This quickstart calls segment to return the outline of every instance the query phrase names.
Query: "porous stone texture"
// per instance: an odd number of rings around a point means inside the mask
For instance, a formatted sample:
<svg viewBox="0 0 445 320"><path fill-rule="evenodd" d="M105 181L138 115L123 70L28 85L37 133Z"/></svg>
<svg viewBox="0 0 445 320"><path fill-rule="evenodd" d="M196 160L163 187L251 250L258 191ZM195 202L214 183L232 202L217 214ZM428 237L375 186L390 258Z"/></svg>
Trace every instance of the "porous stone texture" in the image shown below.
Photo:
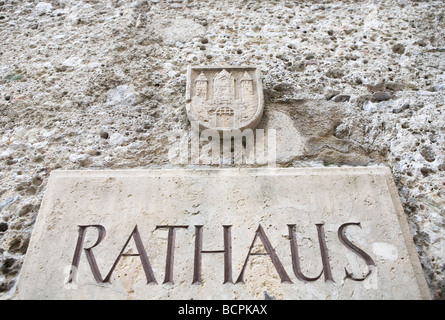
<svg viewBox="0 0 445 320"><path fill-rule="evenodd" d="M25 1L0 1L0 236L0 291L3 298L9 298L13 293L49 174L53 169L122 169L172 166L168 161L169 135L174 129L189 134L190 126L185 113L186 70L188 65L255 65L261 68L265 99L263 122L258 126L266 129L269 123L286 132L281 138L283 149L277 151L277 166L325 166L386 164L391 167L433 298L444 299L445 231L445 189L444 122L445 65L444 10L442 1L419 2L415 1L205 1L113 1ZM286 146L295 132L295 146Z"/></svg>

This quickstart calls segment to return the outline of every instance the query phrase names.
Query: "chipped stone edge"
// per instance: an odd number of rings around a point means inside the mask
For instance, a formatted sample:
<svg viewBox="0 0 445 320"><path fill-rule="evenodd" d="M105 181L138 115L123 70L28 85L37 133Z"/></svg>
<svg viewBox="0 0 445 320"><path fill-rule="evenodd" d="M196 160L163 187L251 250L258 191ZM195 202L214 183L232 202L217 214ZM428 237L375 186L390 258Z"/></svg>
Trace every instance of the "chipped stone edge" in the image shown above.
<svg viewBox="0 0 445 320"><path fill-rule="evenodd" d="M382 166L364 167L358 166L356 167L307 167L301 168L241 168L177 168L133 169L101 170L53 170L49 179L64 178L84 176L93 177L97 178L111 176L117 177L128 176L134 177L143 176L197 176L202 176L204 172L206 175L214 174L221 176L237 176L240 174L254 174L263 176L274 175L293 175L297 174L324 175L354 174L391 175L389 168Z"/></svg>
<svg viewBox="0 0 445 320"><path fill-rule="evenodd" d="M414 274L416 278L418 287L419 288L420 296L425 300L431 300L432 298L430 290L427 282L425 276L414 242L404 211L400 198L398 195L398 191L391 174L389 168L387 168L388 173L386 176L386 180L388 188L399 223L408 253L410 261L410 263L413 268Z"/></svg>

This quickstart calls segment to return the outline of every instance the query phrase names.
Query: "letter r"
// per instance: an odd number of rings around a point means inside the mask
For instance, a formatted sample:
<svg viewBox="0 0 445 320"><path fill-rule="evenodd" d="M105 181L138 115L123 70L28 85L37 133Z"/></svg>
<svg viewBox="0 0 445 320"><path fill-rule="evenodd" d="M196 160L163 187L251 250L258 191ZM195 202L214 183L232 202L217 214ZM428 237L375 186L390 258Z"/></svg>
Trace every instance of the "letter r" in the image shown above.
<svg viewBox="0 0 445 320"><path fill-rule="evenodd" d="M92 249L98 245L104 238L106 234L106 230L104 226L100 225L79 225L78 239L73 257L72 268L67 284L76 283L77 275L77 271L79 267L80 259L86 233L86 229L92 227L97 229L99 234L96 243L88 248L84 248L86 256L88 261L94 277L97 283L103 283L103 280L96 262Z"/></svg>

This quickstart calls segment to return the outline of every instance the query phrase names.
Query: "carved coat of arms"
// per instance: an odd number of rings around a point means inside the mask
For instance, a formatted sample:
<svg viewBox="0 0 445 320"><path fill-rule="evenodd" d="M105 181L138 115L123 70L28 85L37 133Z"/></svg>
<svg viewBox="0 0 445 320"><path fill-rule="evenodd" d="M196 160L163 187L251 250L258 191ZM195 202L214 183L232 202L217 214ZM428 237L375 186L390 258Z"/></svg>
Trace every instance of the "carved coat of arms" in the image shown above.
<svg viewBox="0 0 445 320"><path fill-rule="evenodd" d="M187 73L186 105L187 115L190 121L197 121L199 125L200 129L213 129L221 132L233 130L237 129L242 130L249 128L253 129L259 122L262 116L264 102L260 71L258 67L193 67L189 66Z"/></svg>

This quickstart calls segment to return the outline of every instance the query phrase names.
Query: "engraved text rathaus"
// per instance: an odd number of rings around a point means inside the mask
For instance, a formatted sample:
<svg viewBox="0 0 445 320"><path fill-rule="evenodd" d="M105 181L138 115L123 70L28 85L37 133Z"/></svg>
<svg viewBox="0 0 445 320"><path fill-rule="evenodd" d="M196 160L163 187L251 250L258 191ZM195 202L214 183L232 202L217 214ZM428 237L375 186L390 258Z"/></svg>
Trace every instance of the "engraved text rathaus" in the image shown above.
<svg viewBox="0 0 445 320"><path fill-rule="evenodd" d="M193 225L195 238L193 263L192 284L202 284L203 271L202 266L202 254L224 254L224 274L221 278L223 284L236 284L245 282L244 276L249 258L256 255L268 255L282 283L294 283L288 272L278 256L263 227L259 224L253 236L252 242L246 254L245 261L237 278L233 281L232 252L237 249L232 247L232 230L236 231L236 227L229 225L222 225L223 241L223 249L217 250L203 250L203 233L205 229L205 225ZM100 244L106 236L106 228L102 225L95 224L91 225L78 225L78 239L76 244L69 277L66 284L76 284L78 271L83 249L93 275L97 283L110 283L113 272L122 257L131 256L140 258L144 273L148 284L158 284L157 280L144 247L142 237L137 225L134 228L104 279L99 269L93 250L100 250ZM300 263L295 224L287 224L290 254L292 262L292 269L296 279L305 282L317 281L324 274L324 281L334 281L329 256L329 252L325 237L324 224L315 224L317 230L322 269L317 277L309 277L303 274ZM365 261L368 269L367 275L361 276L354 275L345 268L345 279L350 279L356 281L363 281L371 275L376 266L374 260L365 252L350 241L345 234L347 228L353 226L362 228L360 222L348 222L340 225L337 231L339 241L359 258ZM190 225L175 225L157 225L154 230L162 229L168 231L167 252L163 284L174 284L174 261L176 233L180 230L189 229ZM92 246L86 247L84 245L86 234L89 229L96 229L98 236L96 241ZM252 250L259 238L266 252L259 253ZM125 253L132 238L138 253L129 254Z"/></svg>

